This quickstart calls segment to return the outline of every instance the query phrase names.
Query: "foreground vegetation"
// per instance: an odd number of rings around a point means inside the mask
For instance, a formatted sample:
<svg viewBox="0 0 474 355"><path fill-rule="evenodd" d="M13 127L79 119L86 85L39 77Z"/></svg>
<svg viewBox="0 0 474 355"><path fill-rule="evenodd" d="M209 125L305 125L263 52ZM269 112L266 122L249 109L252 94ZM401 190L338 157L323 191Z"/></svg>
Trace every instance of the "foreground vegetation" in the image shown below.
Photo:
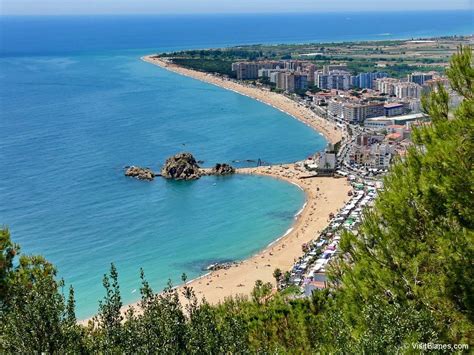
<svg viewBox="0 0 474 355"><path fill-rule="evenodd" d="M258 282L250 298L232 298L217 306L198 302L192 289L184 286L182 303L177 290L169 286L158 296L150 287L142 271L140 312L129 311L124 317L120 312L122 305L117 271L113 265L103 281L105 293L94 322L86 326L77 324L74 309L74 293L72 287L67 296L62 293L62 281L56 280L56 269L42 257L21 255L18 260L19 247L12 242L7 228L0 232L0 352L5 353L221 353L415 353L414 343L473 343L474 277L473 270L474 250L473 167L474 71L471 49L464 48L452 58L448 75L453 89L465 99L454 112L448 112L448 94L441 86L423 101L433 123L414 131L414 144L404 160L396 163L385 180L385 190L381 192L373 209L367 212L357 236L347 233L341 240L342 253L330 271L331 288L313 293L311 298L296 298L289 292L271 294L271 285Z"/></svg>

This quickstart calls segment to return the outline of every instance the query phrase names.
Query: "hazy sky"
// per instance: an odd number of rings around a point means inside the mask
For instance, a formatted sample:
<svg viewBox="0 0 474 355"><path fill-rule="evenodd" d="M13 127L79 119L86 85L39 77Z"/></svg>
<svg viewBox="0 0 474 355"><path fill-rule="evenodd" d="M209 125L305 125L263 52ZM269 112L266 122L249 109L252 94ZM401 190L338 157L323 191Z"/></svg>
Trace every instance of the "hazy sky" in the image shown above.
<svg viewBox="0 0 474 355"><path fill-rule="evenodd" d="M335 11L349 11L384 10L391 11L396 10L400 11L407 10L435 10L458 9L474 10L474 0L0 0L0 14L50 14L54 15L63 14L137 14L202 13L246 13L279 12L312 12Z"/></svg>

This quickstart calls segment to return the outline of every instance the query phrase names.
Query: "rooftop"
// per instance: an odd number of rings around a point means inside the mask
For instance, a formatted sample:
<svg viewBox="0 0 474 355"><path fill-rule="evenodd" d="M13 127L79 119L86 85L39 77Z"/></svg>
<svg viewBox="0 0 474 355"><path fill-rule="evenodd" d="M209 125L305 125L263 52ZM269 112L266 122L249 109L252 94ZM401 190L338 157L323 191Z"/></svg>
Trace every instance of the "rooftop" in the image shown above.
<svg viewBox="0 0 474 355"><path fill-rule="evenodd" d="M416 114L411 114L399 116L390 117L382 116L371 118L367 118L366 121L395 121L393 122L400 121L407 121L412 120L425 119L429 117L426 114L422 113L414 113Z"/></svg>
<svg viewBox="0 0 474 355"><path fill-rule="evenodd" d="M399 103L388 103L383 106L386 108L394 108L403 107L403 104Z"/></svg>

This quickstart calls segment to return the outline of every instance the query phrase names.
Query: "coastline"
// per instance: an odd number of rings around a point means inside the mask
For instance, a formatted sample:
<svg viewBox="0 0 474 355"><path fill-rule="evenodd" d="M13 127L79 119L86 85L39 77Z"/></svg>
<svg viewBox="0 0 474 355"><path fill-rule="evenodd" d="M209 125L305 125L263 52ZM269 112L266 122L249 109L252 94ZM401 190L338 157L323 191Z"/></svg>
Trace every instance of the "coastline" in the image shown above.
<svg viewBox="0 0 474 355"><path fill-rule="evenodd" d="M347 192L351 190L350 184L343 178L319 177L307 178L308 172L301 167L301 162L296 163L236 169L236 173L241 174L256 175L279 179L298 186L305 193L306 199L302 207L294 216L294 223L281 235L271 242L262 250L244 260L235 263L228 268L207 272L187 282L185 286L192 287L199 301L205 300L212 304L216 304L230 297L241 296L249 296L257 280L271 283L275 288L276 284L273 273L277 267L284 272L291 269L294 262L303 255L302 245L311 241L328 225L329 213L336 213L349 199ZM136 313L140 315L139 300L123 306L121 311L123 316L129 308L134 308ZM182 300L183 284L176 286ZM78 322L85 325L93 317Z"/></svg>
<svg viewBox="0 0 474 355"><path fill-rule="evenodd" d="M159 58L155 58L151 55L141 57L141 60L179 74L185 76L189 77L229 90L256 100L273 107L289 115L310 127L318 133L322 134L330 143L335 144L342 140L342 132L335 125L320 117L310 110L298 104L284 95L248 86L207 73L189 69L167 62Z"/></svg>
<svg viewBox="0 0 474 355"><path fill-rule="evenodd" d="M285 233L274 240L263 249L247 259L239 262L229 268L210 272L188 282L187 286L193 287L199 300L204 297L209 303L214 304L222 301L228 297L240 295L249 296L257 280L271 283L276 285L272 272L278 267L284 272L290 269L294 262L303 254L302 245L311 241L327 226L330 213L336 213L349 199L347 193L351 188L346 179L341 179L327 177L301 178L308 176L308 172L303 169L300 163L294 163L259 167L237 169L236 173L265 176L279 179L296 185L304 191L307 200L294 217L294 222Z"/></svg>
<svg viewBox="0 0 474 355"><path fill-rule="evenodd" d="M226 298L239 295L249 296L257 280L271 283L276 286L273 272L277 267L284 272L290 269L294 262L303 254L302 245L311 241L327 226L329 214L337 212L348 200L347 192L351 189L346 179L341 178L321 177L301 178L310 175L302 166L301 161L296 163L236 169L236 173L243 174L264 176L279 179L297 186L304 192L306 199L300 210L295 214L293 224L281 235L268 244L264 249L226 269L207 272L200 276L187 282L186 285L193 288L199 300L205 298L208 303L215 304L221 302ZM170 67L159 64L154 60L143 56L143 60L180 74L218 86L245 95L272 106L303 122L319 133L322 129L327 140L334 144L342 138L340 130L335 130L334 126L320 118L308 118L308 110L282 95L268 92L229 81L203 73L174 66ZM130 307L135 308L138 313L137 302L125 305L122 309L123 315ZM177 285L178 290L182 291L183 285ZM89 319L80 322L85 324Z"/></svg>

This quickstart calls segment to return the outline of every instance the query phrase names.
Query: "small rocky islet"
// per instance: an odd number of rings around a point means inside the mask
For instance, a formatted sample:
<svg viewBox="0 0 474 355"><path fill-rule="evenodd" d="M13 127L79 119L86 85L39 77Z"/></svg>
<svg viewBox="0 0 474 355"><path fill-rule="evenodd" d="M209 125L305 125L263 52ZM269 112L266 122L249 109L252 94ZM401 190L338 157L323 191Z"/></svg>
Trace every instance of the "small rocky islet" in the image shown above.
<svg viewBox="0 0 474 355"><path fill-rule="evenodd" d="M137 166L127 166L125 172L125 176L133 177L142 180L152 181L157 176L161 176L167 179L178 180L194 180L198 179L202 176L208 176L212 175L219 176L229 175L235 173L235 168L228 164L224 163L217 163L213 168L201 168L192 153L182 152L168 158L165 162L159 174L155 173L150 169Z"/></svg>
<svg viewBox="0 0 474 355"><path fill-rule="evenodd" d="M137 166L127 166L125 172L125 176L132 177L133 177L140 180L145 180L150 181L154 179L156 175L150 168L145 168Z"/></svg>
<svg viewBox="0 0 474 355"><path fill-rule="evenodd" d="M164 178L178 180L192 180L199 179L202 174L201 169L193 155L190 153L179 153L175 155L168 158L165 163L161 170L161 174Z"/></svg>

